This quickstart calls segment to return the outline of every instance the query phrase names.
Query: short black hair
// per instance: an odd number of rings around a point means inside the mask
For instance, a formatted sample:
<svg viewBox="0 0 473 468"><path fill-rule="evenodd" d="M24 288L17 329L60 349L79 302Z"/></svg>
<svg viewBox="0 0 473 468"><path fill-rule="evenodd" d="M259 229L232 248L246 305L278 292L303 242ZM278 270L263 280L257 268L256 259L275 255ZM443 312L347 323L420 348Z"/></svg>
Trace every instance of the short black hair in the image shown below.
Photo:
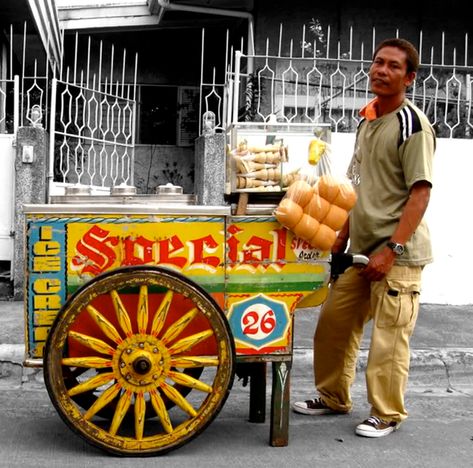
<svg viewBox="0 0 473 468"><path fill-rule="evenodd" d="M412 43L405 39L397 38L390 38L382 41L376 48L373 54L373 61L376 57L376 56L381 49L385 47L395 47L399 49L404 51L406 54L407 72L417 72L419 65L419 56L418 52L416 48Z"/></svg>

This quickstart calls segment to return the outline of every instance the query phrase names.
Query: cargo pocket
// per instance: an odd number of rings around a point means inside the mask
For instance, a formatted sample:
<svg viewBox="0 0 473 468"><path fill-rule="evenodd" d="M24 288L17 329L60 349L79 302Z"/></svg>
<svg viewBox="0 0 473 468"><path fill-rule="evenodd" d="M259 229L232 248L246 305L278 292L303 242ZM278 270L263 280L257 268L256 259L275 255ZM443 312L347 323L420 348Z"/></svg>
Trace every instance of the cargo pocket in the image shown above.
<svg viewBox="0 0 473 468"><path fill-rule="evenodd" d="M375 294L374 298L375 303L373 308L376 319L376 324L379 328L396 327L405 327L409 325L417 315L419 306L420 288L420 282L405 281L392 279L387 279L384 283L380 283L380 288Z"/></svg>

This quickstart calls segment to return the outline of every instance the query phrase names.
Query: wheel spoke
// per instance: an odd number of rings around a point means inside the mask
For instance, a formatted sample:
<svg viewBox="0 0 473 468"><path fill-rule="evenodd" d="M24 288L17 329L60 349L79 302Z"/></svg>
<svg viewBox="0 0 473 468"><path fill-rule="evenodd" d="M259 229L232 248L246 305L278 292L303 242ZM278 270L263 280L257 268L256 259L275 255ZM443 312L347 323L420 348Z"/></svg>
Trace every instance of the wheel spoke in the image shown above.
<svg viewBox="0 0 473 468"><path fill-rule="evenodd" d="M108 373L103 373L93 377L90 379L73 387L68 390L68 395L73 396L84 392L93 390L101 386L106 384L115 378L113 371Z"/></svg>
<svg viewBox="0 0 473 468"><path fill-rule="evenodd" d="M176 404L183 410L191 416L193 417L197 415L197 413L194 409L182 395L173 387L165 382L160 385L162 390L166 395L166 396Z"/></svg>
<svg viewBox="0 0 473 468"><path fill-rule="evenodd" d="M163 400L157 391L154 390L150 392L150 396L151 402L156 413L160 419L162 425L164 429L167 433L171 433L173 430L172 424L164 402Z"/></svg>
<svg viewBox="0 0 473 468"><path fill-rule="evenodd" d="M128 390L123 393L118 402L116 407L111 425L109 431L111 435L115 435L117 432L130 406L132 398L132 392Z"/></svg>
<svg viewBox="0 0 473 468"><path fill-rule="evenodd" d="M126 336L130 336L133 334L132 327L129 315L118 294L116 290L112 290L110 293L115 310L117 319L120 325Z"/></svg>
<svg viewBox="0 0 473 468"><path fill-rule="evenodd" d="M173 371L169 371L168 376L170 378L177 383L191 388L205 392L210 393L212 392L212 387L207 384L188 375L183 373Z"/></svg>
<svg viewBox="0 0 473 468"><path fill-rule="evenodd" d="M137 314L137 318L138 332L142 334L146 333L148 322L148 289L147 285L142 285L140 288L138 306Z"/></svg>
<svg viewBox="0 0 473 468"><path fill-rule="evenodd" d="M175 357L171 359L171 367L188 368L202 367L211 366L217 366L219 362L218 358L207 357L193 356L185 356L181 357Z"/></svg>
<svg viewBox="0 0 473 468"><path fill-rule="evenodd" d="M173 323L168 329L162 338L162 341L165 345L171 341L179 335L192 320L196 315L199 309L195 307L188 312Z"/></svg>
<svg viewBox="0 0 473 468"><path fill-rule="evenodd" d="M115 349L103 341L99 339L71 330L69 333L69 337L73 338L77 341L85 346L90 348L102 354L114 355Z"/></svg>
<svg viewBox="0 0 473 468"><path fill-rule="evenodd" d="M134 414L135 418L135 435L137 440L142 440L143 438L144 426L145 420L146 404L143 392L139 392L135 394Z"/></svg>
<svg viewBox="0 0 473 468"><path fill-rule="evenodd" d="M84 419L89 420L99 411L107 405L120 393L121 387L118 383L116 383L110 387L103 392L86 412L84 415Z"/></svg>
<svg viewBox="0 0 473 468"><path fill-rule="evenodd" d="M170 354L177 354L189 349L194 346L200 342L213 335L213 331L209 329L184 338L178 341L172 345L169 349Z"/></svg>
<svg viewBox="0 0 473 468"><path fill-rule="evenodd" d="M165 295L161 303L154 316L151 328L151 334L157 337L165 322L174 294L172 290L168 290Z"/></svg>
<svg viewBox="0 0 473 468"><path fill-rule="evenodd" d="M112 366L112 361L105 358L97 357L91 356L93 357L84 357L62 358L62 364L67 366L74 367L97 368L106 368Z"/></svg>
<svg viewBox="0 0 473 468"><path fill-rule="evenodd" d="M122 342L122 338L114 326L96 309L92 306L88 305L86 309L105 335L118 345Z"/></svg>

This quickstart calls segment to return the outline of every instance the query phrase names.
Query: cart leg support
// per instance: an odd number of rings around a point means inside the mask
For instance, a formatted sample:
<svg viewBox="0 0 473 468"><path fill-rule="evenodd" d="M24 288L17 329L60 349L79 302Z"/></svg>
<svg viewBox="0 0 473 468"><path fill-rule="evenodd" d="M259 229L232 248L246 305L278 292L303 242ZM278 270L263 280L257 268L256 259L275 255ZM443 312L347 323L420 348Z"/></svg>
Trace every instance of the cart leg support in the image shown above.
<svg viewBox="0 0 473 468"><path fill-rule="evenodd" d="M267 362L261 362L259 363L254 363L248 364L251 366L250 377L250 395L249 418L249 422L258 423L264 423L266 415L266 380Z"/></svg>
<svg viewBox="0 0 473 468"><path fill-rule="evenodd" d="M272 362L272 374L271 414L270 431L270 445L276 447L283 447L288 445L289 413L290 391L290 373L292 361Z"/></svg>

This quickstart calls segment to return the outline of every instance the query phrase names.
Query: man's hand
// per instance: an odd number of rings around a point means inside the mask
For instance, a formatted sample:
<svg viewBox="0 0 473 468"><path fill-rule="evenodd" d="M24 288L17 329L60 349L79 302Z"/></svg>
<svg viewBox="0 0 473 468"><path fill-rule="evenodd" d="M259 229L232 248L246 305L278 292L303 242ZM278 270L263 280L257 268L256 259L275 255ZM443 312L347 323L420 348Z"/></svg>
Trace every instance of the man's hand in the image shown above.
<svg viewBox="0 0 473 468"><path fill-rule="evenodd" d="M380 251L370 256L368 265L365 268L361 269L359 274L365 278L370 281L379 281L383 279L389 272L394 264L396 257L396 255L390 248L386 247Z"/></svg>

